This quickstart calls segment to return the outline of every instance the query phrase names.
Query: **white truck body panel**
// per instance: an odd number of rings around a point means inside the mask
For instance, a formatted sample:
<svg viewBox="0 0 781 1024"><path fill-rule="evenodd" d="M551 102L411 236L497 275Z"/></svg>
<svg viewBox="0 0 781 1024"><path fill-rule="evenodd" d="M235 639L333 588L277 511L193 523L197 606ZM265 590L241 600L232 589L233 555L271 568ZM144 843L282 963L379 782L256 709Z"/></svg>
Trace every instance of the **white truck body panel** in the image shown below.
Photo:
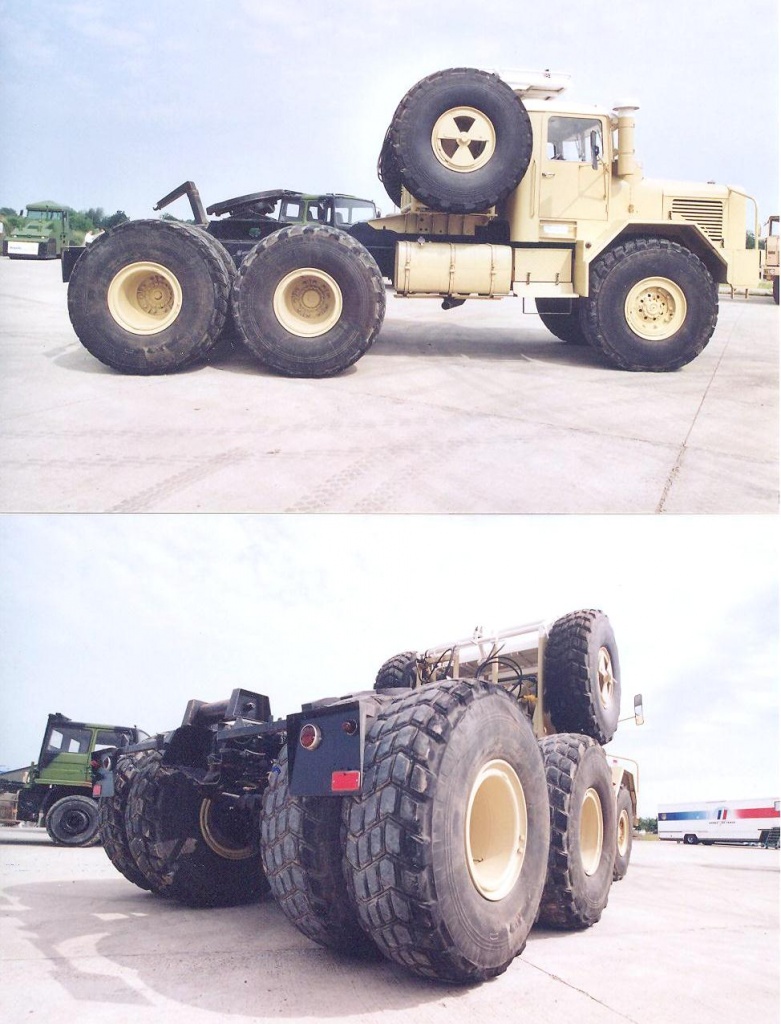
<svg viewBox="0 0 781 1024"><path fill-rule="evenodd" d="M658 833L660 840L671 840L693 842L714 842L727 843L764 842L770 829L779 829L781 801L777 798L769 797L741 800L679 803L660 806L658 810Z"/></svg>

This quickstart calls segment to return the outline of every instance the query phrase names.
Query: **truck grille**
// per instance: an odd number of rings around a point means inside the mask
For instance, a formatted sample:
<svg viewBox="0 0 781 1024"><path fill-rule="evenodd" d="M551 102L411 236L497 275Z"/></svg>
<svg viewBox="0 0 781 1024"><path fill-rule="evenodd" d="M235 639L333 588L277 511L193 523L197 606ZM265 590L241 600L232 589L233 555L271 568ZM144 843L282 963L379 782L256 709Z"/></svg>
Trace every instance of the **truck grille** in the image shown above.
<svg viewBox="0 0 781 1024"><path fill-rule="evenodd" d="M689 199L672 199L672 213L686 220L697 224L709 238L715 242L723 241L723 203L719 200Z"/></svg>

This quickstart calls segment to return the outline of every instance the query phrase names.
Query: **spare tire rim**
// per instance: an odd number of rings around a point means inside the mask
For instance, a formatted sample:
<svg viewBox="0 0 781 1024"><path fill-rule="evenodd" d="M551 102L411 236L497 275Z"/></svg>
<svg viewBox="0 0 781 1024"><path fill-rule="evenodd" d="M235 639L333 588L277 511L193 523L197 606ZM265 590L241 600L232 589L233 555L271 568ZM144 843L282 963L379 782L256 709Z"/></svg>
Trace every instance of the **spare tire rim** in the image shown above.
<svg viewBox="0 0 781 1024"><path fill-rule="evenodd" d="M627 810L623 808L618 818L617 829L617 844L619 855L625 857L628 849L630 832L629 816Z"/></svg>
<svg viewBox="0 0 781 1024"><path fill-rule="evenodd" d="M581 809L579 843L582 863L585 874L590 877L596 872L599 866L602 852L604 831L602 806L600 798L595 788L589 788L585 793Z"/></svg>
<svg viewBox="0 0 781 1024"><path fill-rule="evenodd" d="M201 833L209 848L223 859L235 861L244 860L253 856L256 851L248 836L246 817L234 809L210 798L204 798L200 804L199 823Z"/></svg>
<svg viewBox="0 0 781 1024"><path fill-rule="evenodd" d="M468 800L465 821L465 844L467 864L472 881L479 894L489 901L499 901L508 895L517 883L524 861L528 832L528 816L523 787L514 768L501 758L488 762L481 768L472 786Z"/></svg>
<svg viewBox="0 0 781 1024"><path fill-rule="evenodd" d="M168 328L177 318L182 308L183 296L182 288L176 275L168 268L154 262L135 262L124 267L115 275L108 287L107 302L110 314L116 323L131 334L146 336L158 334Z"/></svg>
<svg viewBox="0 0 781 1024"><path fill-rule="evenodd" d="M615 688L615 679L612 667L612 660L609 652L606 647L601 647L599 651L597 668L598 682L599 698L603 708L607 709L612 702Z"/></svg>
<svg viewBox="0 0 781 1024"><path fill-rule="evenodd" d="M494 155L496 148L496 133L492 122L484 113L472 107L455 107L444 112L436 121L432 131L432 147L437 160L448 169L461 173L472 173L487 164Z"/></svg>
<svg viewBox="0 0 781 1024"><path fill-rule="evenodd" d="M658 277L650 277L640 281L630 290L625 303L625 317L628 325L634 333L644 339L654 341L665 341L678 332L685 322L687 314L687 302L683 291L676 283L666 278Z"/></svg>
<svg viewBox="0 0 781 1024"><path fill-rule="evenodd" d="M343 304L341 289L333 277L323 271L313 268L300 268L288 274L278 283L273 296L273 308L276 318L285 330L298 337L312 338L324 335L337 324L342 314Z"/></svg>

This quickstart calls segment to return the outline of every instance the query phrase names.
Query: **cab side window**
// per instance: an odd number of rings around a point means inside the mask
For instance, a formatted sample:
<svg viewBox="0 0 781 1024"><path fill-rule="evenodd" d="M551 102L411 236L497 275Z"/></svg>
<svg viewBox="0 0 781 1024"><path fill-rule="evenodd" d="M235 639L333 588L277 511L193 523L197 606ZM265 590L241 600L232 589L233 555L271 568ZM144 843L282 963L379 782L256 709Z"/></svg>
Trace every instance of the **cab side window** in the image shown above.
<svg viewBox="0 0 781 1024"><path fill-rule="evenodd" d="M594 145L596 145L598 157L603 153L602 123L599 119L579 117L563 117L553 116L548 119L547 159L583 163L592 163L594 158Z"/></svg>

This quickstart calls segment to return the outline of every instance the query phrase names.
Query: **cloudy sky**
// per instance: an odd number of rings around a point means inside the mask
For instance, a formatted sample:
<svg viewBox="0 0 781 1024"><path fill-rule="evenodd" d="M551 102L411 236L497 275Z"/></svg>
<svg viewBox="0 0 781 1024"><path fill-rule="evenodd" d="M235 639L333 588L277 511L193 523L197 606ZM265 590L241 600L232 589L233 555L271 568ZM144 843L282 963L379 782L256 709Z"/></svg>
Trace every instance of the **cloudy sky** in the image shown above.
<svg viewBox="0 0 781 1024"><path fill-rule="evenodd" d="M549 68L573 74L572 100L609 107L630 95L639 101L637 146L647 176L742 185L758 198L763 219L778 209L778 0L560 0L556 5L500 0L481 5L471 0L333 0L230 0L123 0L0 0L0 57L5 68L0 113L3 159L0 168L0 206L18 207L48 197L79 209L101 205L109 213L121 207L132 217L151 216L154 202L187 178L196 181L207 204L252 191L274 187L356 193L389 205L374 172L386 125L405 91L423 76L444 67Z"/></svg>
<svg viewBox="0 0 781 1024"><path fill-rule="evenodd" d="M148 516L6 516L0 519L0 624L0 764L16 768L36 758L46 714L57 710L76 719L138 725L153 733L178 726L188 699L220 700L238 686L266 693L277 718L308 700L371 687L380 663L403 649L421 649L470 635L477 624L498 629L587 607L602 607L613 622L621 657L625 714L631 714L632 694L643 691L647 724L624 723L609 749L640 761L642 815L655 815L658 802L769 796L778 788L778 533L775 518L621 517Z"/></svg>

